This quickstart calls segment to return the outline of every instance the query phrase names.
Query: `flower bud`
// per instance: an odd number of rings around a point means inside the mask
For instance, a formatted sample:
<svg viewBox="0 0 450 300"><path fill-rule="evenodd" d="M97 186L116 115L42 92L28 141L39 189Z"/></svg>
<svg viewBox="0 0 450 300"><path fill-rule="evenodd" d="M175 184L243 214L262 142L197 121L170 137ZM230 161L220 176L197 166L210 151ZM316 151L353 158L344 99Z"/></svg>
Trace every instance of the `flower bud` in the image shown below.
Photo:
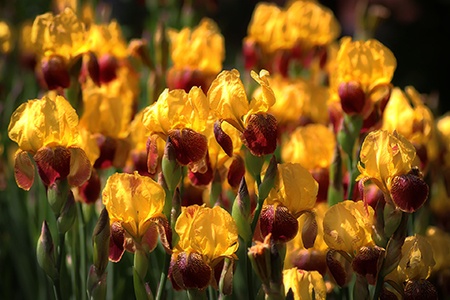
<svg viewBox="0 0 450 300"><path fill-rule="evenodd" d="M255 241L257 243L248 250L248 256L253 269L256 274L260 279L263 285L269 285L272 271L271 260L271 248L270 244L271 236L270 234L265 237L264 242Z"/></svg>
<svg viewBox="0 0 450 300"><path fill-rule="evenodd" d="M428 186L422 178L412 173L397 176L393 179L390 190L393 202L403 211L406 212L411 213L418 210L425 202L427 199L429 190Z"/></svg>
<svg viewBox="0 0 450 300"><path fill-rule="evenodd" d="M99 74L99 78L101 83L108 83L117 78L117 70L119 66L119 64L117 58L112 55L108 54L103 54L98 61L99 69L100 73Z"/></svg>
<svg viewBox="0 0 450 300"><path fill-rule="evenodd" d="M164 154L162 160L162 170L167 186L170 191L174 191L181 179L181 168L176 159L175 149L173 145L172 141L170 137L168 137L164 151Z"/></svg>
<svg viewBox="0 0 450 300"><path fill-rule="evenodd" d="M67 198L67 200L57 220L58 229L59 233L63 234L67 232L72 226L77 216L77 212L76 205L73 193L70 189Z"/></svg>
<svg viewBox="0 0 450 300"><path fill-rule="evenodd" d="M277 121L275 117L270 114L264 114L261 113L257 114L253 114L248 117L246 121L246 127L242 135L244 143L251 153L256 156L260 156L268 154L272 154L275 150L277 146Z"/></svg>
<svg viewBox="0 0 450 300"><path fill-rule="evenodd" d="M132 56L139 58L143 63L147 67L152 70L154 69L153 63L150 57L149 52L148 46L146 41L141 39L132 39L129 44L128 49Z"/></svg>
<svg viewBox="0 0 450 300"><path fill-rule="evenodd" d="M285 243L293 239L297 235L298 231L298 222L296 218L289 212L288 208L282 205L267 205L262 208L260 219L260 225L262 236L266 236L271 232L272 239L277 243Z"/></svg>
<svg viewBox="0 0 450 300"><path fill-rule="evenodd" d="M37 255L37 260L40 266L51 279L54 280L58 277L58 271L56 267L54 243L53 242L50 230L46 221L44 221L41 230L41 234L38 240L36 249Z"/></svg>
<svg viewBox="0 0 450 300"><path fill-rule="evenodd" d="M43 75L46 83L49 90L52 90L60 88L68 88L70 85L70 77L67 65L64 58L58 55L54 55L49 58L44 58L41 64L42 70Z"/></svg>
<svg viewBox="0 0 450 300"><path fill-rule="evenodd" d="M108 262L109 252L110 236L111 232L110 231L109 216L107 210L104 208L101 212L94 230L92 238L93 248L93 261L95 268L96 272L99 277L105 272Z"/></svg>
<svg viewBox="0 0 450 300"><path fill-rule="evenodd" d="M245 178L242 178L239 188L237 196L233 204L232 211L232 216L236 223L238 230L239 236L241 236L245 242L248 242L252 235L251 230L249 216L250 218L250 198L246 183Z"/></svg>
<svg viewBox="0 0 450 300"><path fill-rule="evenodd" d="M52 209L54 214L57 216L59 216L64 206L68 199L68 194L70 190L67 180L59 181L59 180L47 187L47 198Z"/></svg>
<svg viewBox="0 0 450 300"><path fill-rule="evenodd" d="M107 274L105 273L99 276L96 268L95 265L91 265L88 276L87 283L87 290L89 298L90 299L106 299L106 282Z"/></svg>
<svg viewBox="0 0 450 300"><path fill-rule="evenodd" d="M421 299L433 300L438 299L438 294L433 284L426 280L422 279L418 280L409 281L406 285L404 291L404 299L406 300Z"/></svg>
<svg viewBox="0 0 450 300"><path fill-rule="evenodd" d="M352 115L357 114L361 114L366 104L366 96L364 92L361 87L360 83L356 81L350 81L348 82L344 82L339 85L338 90L338 94L340 98L342 110L347 114Z"/></svg>
<svg viewBox="0 0 450 300"><path fill-rule="evenodd" d="M360 275L366 278L368 284L374 285L376 283L377 277L379 270L379 265L380 259L382 259L384 255L384 249L376 246L374 247L367 247L365 246L360 249L358 253L353 260L352 263L353 270Z"/></svg>
<svg viewBox="0 0 450 300"><path fill-rule="evenodd" d="M266 199L269 194L271 189L274 187L275 183L276 176L278 172L278 164L275 156L272 156L272 157L266 170L263 181L259 187L258 194L258 198L261 199Z"/></svg>

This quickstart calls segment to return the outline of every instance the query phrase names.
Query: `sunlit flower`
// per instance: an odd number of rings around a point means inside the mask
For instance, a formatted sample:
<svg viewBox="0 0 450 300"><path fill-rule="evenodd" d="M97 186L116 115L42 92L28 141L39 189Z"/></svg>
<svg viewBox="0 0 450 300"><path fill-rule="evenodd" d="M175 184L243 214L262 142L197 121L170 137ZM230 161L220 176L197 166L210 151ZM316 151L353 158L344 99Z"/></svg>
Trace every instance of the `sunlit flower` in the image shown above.
<svg viewBox="0 0 450 300"><path fill-rule="evenodd" d="M283 270L283 281L286 294L292 293L293 298L290 299L301 300L311 299L313 300L326 299L327 292L324 280L322 276L319 272L315 271L306 271L295 268Z"/></svg>
<svg viewBox="0 0 450 300"><path fill-rule="evenodd" d="M43 75L49 89L66 88L70 85L70 81L69 70L76 61L88 50L89 46L86 39L86 33L84 24L79 20L73 10L69 8L65 8L60 14L56 15L49 13L37 16L33 24L31 32L31 40L41 66Z"/></svg>
<svg viewBox="0 0 450 300"><path fill-rule="evenodd" d="M417 169L413 168L416 163L416 152L414 146L401 135L396 132L392 134L382 130L369 133L362 144L360 155L360 160L358 167L360 174L356 180L370 180L378 186L388 198L387 201L392 200L397 207L404 211L411 212L416 210L424 203L428 196L428 187L420 176L420 172Z"/></svg>
<svg viewBox="0 0 450 300"><path fill-rule="evenodd" d="M324 235L324 240L331 249L344 251L354 257L360 250L364 246L374 246L375 244L372 238L372 228L374 221L374 210L369 206L366 207L364 203L361 201L356 202L348 200L339 203L329 208L325 215L323 223Z"/></svg>
<svg viewBox="0 0 450 300"><path fill-rule="evenodd" d="M225 257L233 260L237 259L236 252L238 248L238 233L236 225L231 215L222 208L218 206L211 208L203 206L193 205L183 209L181 214L178 218L174 229L179 236L179 242L174 248L169 273L169 277L175 289L204 289L209 285L217 288L220 274L223 267Z"/></svg>
<svg viewBox="0 0 450 300"><path fill-rule="evenodd" d="M432 268L435 265L435 261L433 257L433 250L430 244L425 237L418 235L407 237L402 247L402 257L397 268L399 275L403 282L413 280L426 279L430 276Z"/></svg>
<svg viewBox="0 0 450 300"><path fill-rule="evenodd" d="M222 69L222 63L225 57L225 50L224 39L220 32L218 27L212 19L204 18L197 27L192 30L188 28L184 28L178 32L174 30L169 30L168 34L171 44L171 58L173 62L173 67L169 70L167 75L168 87L171 89L183 89L187 92L194 86L199 86L206 92L210 84L215 77Z"/></svg>
<svg viewBox="0 0 450 300"><path fill-rule="evenodd" d="M131 68L119 68L116 80L97 86L90 80L86 82L83 88L83 114L80 120L80 125L96 136L98 144L100 147L100 157L95 163L95 167L106 168L112 165L119 167L123 167L128 156L129 147L129 143L126 139L129 133L129 126L133 117L136 98L138 91L138 87L136 83L137 76Z"/></svg>
<svg viewBox="0 0 450 300"><path fill-rule="evenodd" d="M10 29L7 23L3 21L0 21L0 54L9 53L12 47L12 37Z"/></svg>
<svg viewBox="0 0 450 300"><path fill-rule="evenodd" d="M244 41L244 55L246 62L246 68L253 68L258 65L274 72L279 72L286 77L290 61L295 60L300 61L304 67L309 67L312 61L315 60L321 63L326 59L327 53L326 46L336 39L340 32L340 27L331 10L313 1L292 1L288 7L282 9L273 4L265 3L258 4L254 11L252 18L248 27L248 34Z"/></svg>
<svg viewBox="0 0 450 300"><path fill-rule="evenodd" d="M31 155L36 163L40 177L47 186L52 184L57 180L63 180L67 178L70 186L78 186L84 183L90 176L91 166L89 160L81 146L81 139L78 129L78 117L75 111L64 97L58 95L53 99L45 96L41 99L30 100L18 107L12 115L8 130L10 139L17 143L20 149L15 154L15 175L18 186L26 190L30 189L34 181L35 170L30 157Z"/></svg>
<svg viewBox="0 0 450 300"><path fill-rule="evenodd" d="M275 97L267 78L269 76L268 71L262 70L259 75L252 71L251 76L261 87L262 91L254 98L249 102L242 82L238 70L222 71L213 82L207 94L209 103L212 110L220 122L225 121L231 124L242 133L242 140L247 147L253 154L258 156L273 153L276 147L277 121L272 115L267 113L269 109L275 102Z"/></svg>
<svg viewBox="0 0 450 300"><path fill-rule="evenodd" d="M350 37L344 37L341 41L340 47L337 55L333 70L331 71L330 84L331 89L340 100L343 111L349 114L358 114L362 116L365 121L364 127L369 128L378 124L381 119L382 113L390 96L392 87L390 83L392 79L397 63L395 58L392 52L377 40L359 41L352 41Z"/></svg>
<svg viewBox="0 0 450 300"><path fill-rule="evenodd" d="M145 176L140 176L136 171L134 174L116 173L109 177L103 190L102 195L102 201L108 212L110 220L111 229L110 260L117 261L121 258L125 250L133 251L137 248L151 251L156 247L158 240L158 233L165 240L168 222L162 212L164 207L165 199L165 193L163 188L149 177Z"/></svg>
<svg viewBox="0 0 450 300"><path fill-rule="evenodd" d="M390 132L396 131L407 139L416 147L418 156L420 157L422 164L426 165L428 161L436 161L438 154L438 145L433 115L430 109L424 103L419 93L412 87L408 85L403 93L398 87L392 91L391 97L386 107L383 117L383 123L382 128Z"/></svg>
<svg viewBox="0 0 450 300"><path fill-rule="evenodd" d="M145 109L142 121L144 125L150 132L150 136L149 141L151 149L156 148L156 138L159 137L166 141L169 136L174 146L177 160L181 165L188 165L194 172L198 171L202 173L206 172L207 168L205 159L207 151L207 140L203 133L206 129L209 112L209 107L207 99L201 88L194 87L187 93L182 89L168 91L169 89L164 90L156 102ZM155 166L149 166L149 170L154 169ZM149 156L155 154L149 151Z"/></svg>
<svg viewBox="0 0 450 300"><path fill-rule="evenodd" d="M288 163L278 164L278 172L276 176L274 188L271 190L265 202L261 213L260 222L261 232L263 237L270 233L272 234L272 238L281 242L287 242L296 236L298 231L298 223L297 218L302 214L313 209L315 204L318 190L318 184L309 172L299 164Z"/></svg>
<svg viewBox="0 0 450 300"><path fill-rule="evenodd" d="M269 78L270 86L274 93L276 100L273 106L270 107L269 112L275 116L281 128L289 130L292 127L302 124L311 122L316 123L326 124L328 120L328 115L327 102L329 97L329 93L327 88L320 86L315 86L305 80L299 79L292 79L284 78L278 74L275 74ZM259 89L254 92L258 93L262 90Z"/></svg>

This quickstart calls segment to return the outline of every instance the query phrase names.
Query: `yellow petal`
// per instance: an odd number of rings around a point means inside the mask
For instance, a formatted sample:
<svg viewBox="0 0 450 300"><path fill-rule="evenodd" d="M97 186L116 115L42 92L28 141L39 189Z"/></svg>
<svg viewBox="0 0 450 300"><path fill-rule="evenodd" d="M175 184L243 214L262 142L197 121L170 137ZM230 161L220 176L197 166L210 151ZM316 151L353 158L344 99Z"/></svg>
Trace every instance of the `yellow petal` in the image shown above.
<svg viewBox="0 0 450 300"><path fill-rule="evenodd" d="M78 116L67 100L61 96L57 96L54 100L44 96L41 100L30 100L22 105L13 113L8 129L10 138L17 143L22 150L26 151L35 152L42 147L47 146L51 147L56 145L60 146L67 147L79 144L80 140L78 129Z"/></svg>
<svg viewBox="0 0 450 300"><path fill-rule="evenodd" d="M134 174L116 173L109 177L102 193L102 201L108 211L110 218L110 223L120 222L123 228L137 241L141 239L149 227L152 218L160 217L164 206L165 198L165 193L163 188L149 177L145 176L140 176L136 171Z"/></svg>
<svg viewBox="0 0 450 300"><path fill-rule="evenodd" d="M288 163L278 164L278 173L275 186L271 191L267 200L267 204L273 204L277 202L280 202L289 209L289 210L293 216L298 217L300 213L305 210L311 210L315 204L318 191L318 184L309 172L299 164Z"/></svg>
<svg viewBox="0 0 450 300"><path fill-rule="evenodd" d="M261 92L257 96L253 98L250 104L250 108L248 113L248 115L252 114L256 114L260 112L267 112L270 107L274 105L276 101L274 93L270 85L268 80L270 75L268 71L262 69L258 75L255 71L251 71L251 76L261 87Z"/></svg>
<svg viewBox="0 0 450 300"><path fill-rule="evenodd" d="M189 207L183 210L182 214L178 217L175 229L180 236L180 240L178 246L182 251L189 252L198 252L206 257L207 262L211 262L215 259L223 256L228 257L232 257L237 250L238 246L238 236L236 224L230 214L218 205L213 208L209 208L202 206L194 206L193 208Z"/></svg>
<svg viewBox="0 0 450 300"><path fill-rule="evenodd" d="M430 244L425 237L418 235L407 237L402 247L402 257L397 268L399 272L399 276L405 280L412 280L427 279L430 275L435 262L433 255L433 250Z"/></svg>
<svg viewBox="0 0 450 300"><path fill-rule="evenodd" d="M286 294L291 290L293 294L295 300L316 299L326 299L326 288L325 283L322 277L319 272L315 271L309 271L300 270L296 268L292 268L283 271L283 280ZM313 294L315 295L313 298Z"/></svg>
<svg viewBox="0 0 450 300"><path fill-rule="evenodd" d="M362 201L355 202L348 200L339 203L329 208L325 215L323 223L324 233L324 239L327 245L332 249L345 251L351 255L356 255L356 254L362 246L374 245L372 238L371 238L374 213L373 209L369 206L366 207Z"/></svg>
<svg viewBox="0 0 450 300"><path fill-rule="evenodd" d="M230 71L222 71L212 83L208 91L207 96L211 109L219 119L224 119L229 122L238 129L243 131L242 120L243 116L247 114L249 107L244 85L240 79L240 73L234 69Z"/></svg>

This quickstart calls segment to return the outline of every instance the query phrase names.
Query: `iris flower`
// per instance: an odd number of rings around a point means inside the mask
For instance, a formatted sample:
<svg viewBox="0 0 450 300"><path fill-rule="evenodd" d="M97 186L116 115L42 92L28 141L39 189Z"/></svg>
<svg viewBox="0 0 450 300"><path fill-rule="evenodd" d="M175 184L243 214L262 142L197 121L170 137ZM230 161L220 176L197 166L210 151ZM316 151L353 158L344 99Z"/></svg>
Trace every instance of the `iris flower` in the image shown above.
<svg viewBox="0 0 450 300"><path fill-rule="evenodd" d="M19 106L12 115L8 130L10 139L17 143L19 148L15 155L15 178L19 187L26 190L30 189L34 181L35 170L30 155L38 166L38 173L45 185L51 185L57 180L67 179L70 186L80 186L89 178L91 171L91 165L85 152L81 147L81 139L78 128L78 116L67 100L61 96L57 96L53 99L45 96L41 99L30 100Z"/></svg>
<svg viewBox="0 0 450 300"><path fill-rule="evenodd" d="M396 132L391 134L386 131L380 130L369 133L362 144L358 166L360 173L356 180L364 182L369 179L378 186L384 194L387 202L393 202L395 206L406 212L411 212L417 210L424 203L428 196L428 186L423 180L417 167L413 167L417 164L416 157L416 151L413 145L404 137Z"/></svg>
<svg viewBox="0 0 450 300"><path fill-rule="evenodd" d="M187 93L182 89L168 91L169 89L164 90L156 102L145 109L142 120L145 127L150 131L149 146L149 171L154 172L156 167L156 161L155 156L157 157L156 139L159 137L166 141L169 136L175 149L177 161L182 165L188 165L193 172L198 172L203 173L207 171L206 159L207 149L207 140L203 133L206 129L209 112L209 107L207 99L201 88L194 87Z"/></svg>
<svg viewBox="0 0 450 300"><path fill-rule="evenodd" d="M274 94L269 84L268 79L269 73L263 69L259 75L252 71L251 76L261 87L261 92L249 102L242 82L238 71L234 69L230 71L222 71L212 83L207 95L211 109L221 124L224 121L232 125L241 132L241 139L253 155L259 156L273 153L277 145L276 137L277 131L277 121L271 114L267 113L269 109L276 101ZM222 134L219 127L216 136Z"/></svg>
<svg viewBox="0 0 450 300"><path fill-rule="evenodd" d="M183 89L187 92L194 86L200 86L205 93L214 78L222 69L222 63L225 57L225 50L224 39L218 27L212 19L204 18L197 27L192 30L188 28L184 28L179 31L169 29L168 34L171 44L171 58L173 62L173 67L169 69L167 76L168 87L171 89Z"/></svg>
<svg viewBox="0 0 450 300"><path fill-rule="evenodd" d="M203 206L193 205L183 209L181 214L178 218L175 227L176 232L179 236L179 242L174 248L169 271L169 277L175 289L204 289L210 284L216 288L219 280L216 275L221 273L225 257L233 260L237 259L236 252L238 248L238 232L235 222L229 213L222 208L217 206L210 208Z"/></svg>
<svg viewBox="0 0 450 300"><path fill-rule="evenodd" d="M306 271L295 268L283 270L283 281L286 294L292 292L293 300L305 300L309 299L313 300L326 299L327 293L325 283L323 279L321 274L316 271Z"/></svg>
<svg viewBox="0 0 450 300"><path fill-rule="evenodd" d="M156 247L159 233L164 244L168 249L167 242L171 240L166 238L169 233L167 220L162 212L165 200L165 193L163 188L149 177L145 176L140 176L136 171L134 174L116 173L109 177L103 190L102 195L102 200L109 214L111 229L110 260L116 262L120 260L125 250L133 252L138 248L150 252Z"/></svg>

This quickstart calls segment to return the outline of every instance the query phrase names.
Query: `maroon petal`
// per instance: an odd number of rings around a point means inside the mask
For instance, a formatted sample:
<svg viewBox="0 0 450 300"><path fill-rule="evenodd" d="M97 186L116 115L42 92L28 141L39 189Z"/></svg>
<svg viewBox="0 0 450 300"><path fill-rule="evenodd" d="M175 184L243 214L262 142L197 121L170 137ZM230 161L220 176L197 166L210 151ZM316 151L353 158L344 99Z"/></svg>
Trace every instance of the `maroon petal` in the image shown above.
<svg viewBox="0 0 450 300"><path fill-rule="evenodd" d="M18 186L23 189L28 191L32 186L34 181L35 171L34 165L31 160L28 153L25 151L21 151L16 153L15 158L14 168L15 174L15 179Z"/></svg>
<svg viewBox="0 0 450 300"><path fill-rule="evenodd" d="M119 64L117 58L109 54L105 54L98 60L99 70L99 78L100 82L105 83L107 83L113 80L117 77L117 71Z"/></svg>
<svg viewBox="0 0 450 300"><path fill-rule="evenodd" d="M271 238L278 243L285 243L293 239L297 235L298 231L298 223L297 219L293 216L285 206L279 205L267 205L263 207L259 220L261 232L264 238L270 233L272 234Z"/></svg>
<svg viewBox="0 0 450 300"><path fill-rule="evenodd" d="M158 162L159 154L158 156L157 141L157 135L153 135L148 138L146 146L147 150L147 165L148 173L152 175L156 174L157 170Z"/></svg>
<svg viewBox="0 0 450 300"><path fill-rule="evenodd" d="M253 155L260 156L273 153L277 146L277 121L275 117L269 114L254 114L249 116L246 122L247 125L245 130L243 133L243 142Z"/></svg>
<svg viewBox="0 0 450 300"><path fill-rule="evenodd" d="M117 145L116 140L112 138L101 135L100 134L97 138L97 143L100 149L100 154L94 164L94 168L99 169L105 169L111 167L116 153Z"/></svg>
<svg viewBox="0 0 450 300"><path fill-rule="evenodd" d="M200 254L196 253L191 253L181 252L174 258L173 256L169 270L169 278L172 282L174 288L187 289L198 289L202 290L206 288L209 284L211 280L212 271L209 265L205 263Z"/></svg>
<svg viewBox="0 0 450 300"><path fill-rule="evenodd" d="M182 165L186 165L197 162L205 158L207 151L207 140L205 136L196 132L191 129L184 128L182 129L171 130L169 133L173 145L175 149L177 161Z"/></svg>
<svg viewBox="0 0 450 300"><path fill-rule="evenodd" d="M83 184L78 188L79 195L81 196L83 202L89 204L95 203L97 199L99 199L100 194L101 190L101 184L100 179L96 170L96 169L92 168L90 178Z"/></svg>
<svg viewBox="0 0 450 300"><path fill-rule="evenodd" d="M42 72L46 83L49 90L52 90L60 88L68 88L70 85L70 77L67 65L64 60L64 58L58 55L54 55L48 59L46 59L41 63L42 68Z"/></svg>
<svg viewBox="0 0 450 300"><path fill-rule="evenodd" d="M406 212L411 213L418 210L425 202L428 198L429 188L425 181L420 177L414 174L410 173L408 174L402 175L394 177L391 188L391 194L393 202L403 211Z"/></svg>
<svg viewBox="0 0 450 300"><path fill-rule="evenodd" d="M197 172L193 172L189 170L188 176L191 182L194 186L203 186L207 185L212 181L214 177L214 174L210 161L208 153L205 158L207 167L207 171L203 173Z"/></svg>
<svg viewBox="0 0 450 300"><path fill-rule="evenodd" d="M214 132L215 138L218 143L224 151L229 157L232 157L233 153L233 143L229 135L228 135L222 130L221 125L221 121L217 120L214 124Z"/></svg>
<svg viewBox="0 0 450 300"><path fill-rule="evenodd" d="M228 171L227 178L228 182L233 188L237 188L245 174L245 163L241 156L237 155L235 155L231 164Z"/></svg>
<svg viewBox="0 0 450 300"><path fill-rule="evenodd" d="M122 258L123 254L125 251L125 232L124 230L118 222L111 224L111 233L109 247L109 260L113 262L118 262Z"/></svg>
<svg viewBox="0 0 450 300"><path fill-rule="evenodd" d="M80 186L86 182L90 177L92 168L89 160L84 150L80 148L76 147L69 148L70 154L70 172L68 176L68 181L70 186Z"/></svg>
<svg viewBox="0 0 450 300"><path fill-rule="evenodd" d="M58 179L62 180L66 179L70 172L71 160L71 151L67 148L58 146L53 148L47 147L42 148L38 150L34 157L38 170L39 175L44 184L48 186L54 183Z"/></svg>

